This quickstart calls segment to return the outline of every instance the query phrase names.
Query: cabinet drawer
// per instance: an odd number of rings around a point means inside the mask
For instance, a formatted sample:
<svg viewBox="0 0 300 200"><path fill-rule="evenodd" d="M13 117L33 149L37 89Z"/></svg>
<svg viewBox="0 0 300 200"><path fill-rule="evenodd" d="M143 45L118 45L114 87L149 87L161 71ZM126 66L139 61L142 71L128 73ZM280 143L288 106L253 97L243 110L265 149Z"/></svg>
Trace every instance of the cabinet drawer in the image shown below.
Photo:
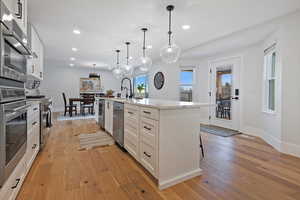
<svg viewBox="0 0 300 200"><path fill-rule="evenodd" d="M155 143L156 137L158 130L158 122L154 120L145 118L143 117L141 120L140 132L141 136L141 141L142 141L146 143L154 148L155 148Z"/></svg>
<svg viewBox="0 0 300 200"><path fill-rule="evenodd" d="M133 139L127 136L125 136L124 141L124 145L126 150L137 160L138 160L138 142L133 140Z"/></svg>
<svg viewBox="0 0 300 200"><path fill-rule="evenodd" d="M0 191L0 199L8 199L6 200L14 199L20 189L25 177L25 166L24 159L22 159L18 164L12 173L3 186Z"/></svg>
<svg viewBox="0 0 300 200"><path fill-rule="evenodd" d="M138 122L139 121L135 120L129 118L125 118L124 121L124 129L128 129L135 132L138 132L139 126Z"/></svg>
<svg viewBox="0 0 300 200"><path fill-rule="evenodd" d="M156 109L151 108L141 107L140 112L142 117L151 118L149 119L159 120L159 111Z"/></svg>
<svg viewBox="0 0 300 200"><path fill-rule="evenodd" d="M125 116L124 114L125 118L128 118L132 120L138 121L139 113L140 112L136 110L126 109L124 111Z"/></svg>
<svg viewBox="0 0 300 200"><path fill-rule="evenodd" d="M127 110L132 110L139 111L139 107L134 105L126 104L125 102L124 109Z"/></svg>
<svg viewBox="0 0 300 200"><path fill-rule="evenodd" d="M29 117L33 116L35 114L39 113L39 104L35 103L36 104L31 104L33 105L28 108L28 113Z"/></svg>
<svg viewBox="0 0 300 200"><path fill-rule="evenodd" d="M155 152L154 148L147 144L143 142L141 142L140 145L140 153L141 163L151 174L155 176L156 163L155 162L156 159Z"/></svg>

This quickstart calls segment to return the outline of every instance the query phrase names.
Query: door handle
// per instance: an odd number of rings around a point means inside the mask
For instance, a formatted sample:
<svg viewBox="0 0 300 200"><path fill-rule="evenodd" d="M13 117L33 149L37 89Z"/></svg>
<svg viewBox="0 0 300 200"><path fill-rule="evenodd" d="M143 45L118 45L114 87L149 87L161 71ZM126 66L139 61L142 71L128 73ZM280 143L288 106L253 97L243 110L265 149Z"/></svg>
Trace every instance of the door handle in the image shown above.
<svg viewBox="0 0 300 200"><path fill-rule="evenodd" d="M22 16L23 12L22 14L23 8L23 6L20 0L18 0L17 4L18 8L18 13L14 14L16 15L18 19L22 19Z"/></svg>
<svg viewBox="0 0 300 200"><path fill-rule="evenodd" d="M146 152L143 153L148 157L151 158L151 155L150 155Z"/></svg>
<svg viewBox="0 0 300 200"><path fill-rule="evenodd" d="M232 97L231 99L235 100L239 100L239 97Z"/></svg>
<svg viewBox="0 0 300 200"><path fill-rule="evenodd" d="M13 189L17 188L18 185L21 179L19 178L17 179L16 180L16 184L15 185L10 188Z"/></svg>
<svg viewBox="0 0 300 200"><path fill-rule="evenodd" d="M145 111L142 112L146 114L151 114L151 112Z"/></svg>

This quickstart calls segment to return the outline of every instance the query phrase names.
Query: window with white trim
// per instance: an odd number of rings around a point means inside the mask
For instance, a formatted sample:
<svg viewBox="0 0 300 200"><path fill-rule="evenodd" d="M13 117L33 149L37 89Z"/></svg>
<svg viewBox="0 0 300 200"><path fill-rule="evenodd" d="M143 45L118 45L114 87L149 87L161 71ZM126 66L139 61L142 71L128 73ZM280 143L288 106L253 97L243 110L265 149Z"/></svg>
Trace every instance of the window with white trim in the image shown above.
<svg viewBox="0 0 300 200"><path fill-rule="evenodd" d="M180 74L180 84L179 89L180 87L180 101L184 101L191 102L193 101L193 92L194 74L194 69L181 69Z"/></svg>
<svg viewBox="0 0 300 200"><path fill-rule="evenodd" d="M275 44L265 50L264 61L264 94L263 111L272 113L275 112L276 106L276 83L277 79L276 74L277 66L276 68L277 59L276 46Z"/></svg>

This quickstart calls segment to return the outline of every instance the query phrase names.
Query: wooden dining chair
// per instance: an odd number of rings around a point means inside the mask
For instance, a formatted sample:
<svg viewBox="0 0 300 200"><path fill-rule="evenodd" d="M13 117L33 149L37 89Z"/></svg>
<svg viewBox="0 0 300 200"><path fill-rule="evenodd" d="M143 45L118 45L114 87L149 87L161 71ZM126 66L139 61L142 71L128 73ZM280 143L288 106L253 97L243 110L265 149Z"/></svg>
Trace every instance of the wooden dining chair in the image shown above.
<svg viewBox="0 0 300 200"><path fill-rule="evenodd" d="M65 106L64 112L64 116L66 116L66 113L69 112L69 115L72 116L72 114L74 111L76 116L77 114L77 105L68 105L67 102L65 93L62 93L63 98L64 102L64 108Z"/></svg>

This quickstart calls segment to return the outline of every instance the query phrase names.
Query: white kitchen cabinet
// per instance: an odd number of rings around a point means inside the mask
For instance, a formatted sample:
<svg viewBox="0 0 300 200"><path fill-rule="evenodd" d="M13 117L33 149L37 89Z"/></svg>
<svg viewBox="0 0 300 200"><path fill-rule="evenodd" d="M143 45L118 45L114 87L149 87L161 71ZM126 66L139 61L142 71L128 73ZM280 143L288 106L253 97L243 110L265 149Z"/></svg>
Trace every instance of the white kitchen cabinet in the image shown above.
<svg viewBox="0 0 300 200"><path fill-rule="evenodd" d="M30 26L30 33L31 49L34 55L36 55L27 60L27 74L37 79L42 80L43 80L43 76L44 60L44 47L42 41L41 41L39 36L35 29L31 24Z"/></svg>
<svg viewBox="0 0 300 200"><path fill-rule="evenodd" d="M40 114L39 103L33 103L31 107L30 106L28 110L27 137L27 148L25 156L26 158L25 160L26 168L29 170L35 158L39 151L40 143Z"/></svg>
<svg viewBox="0 0 300 200"><path fill-rule="evenodd" d="M113 101L109 100L105 100L105 130L112 135L113 133Z"/></svg>
<svg viewBox="0 0 300 200"><path fill-rule="evenodd" d="M96 122L99 123L99 99L96 99L95 102L94 106L95 118Z"/></svg>
<svg viewBox="0 0 300 200"><path fill-rule="evenodd" d="M26 36L27 32L27 28L28 6L28 0L3 0L4 3L9 10L10 12L14 14L14 18Z"/></svg>

